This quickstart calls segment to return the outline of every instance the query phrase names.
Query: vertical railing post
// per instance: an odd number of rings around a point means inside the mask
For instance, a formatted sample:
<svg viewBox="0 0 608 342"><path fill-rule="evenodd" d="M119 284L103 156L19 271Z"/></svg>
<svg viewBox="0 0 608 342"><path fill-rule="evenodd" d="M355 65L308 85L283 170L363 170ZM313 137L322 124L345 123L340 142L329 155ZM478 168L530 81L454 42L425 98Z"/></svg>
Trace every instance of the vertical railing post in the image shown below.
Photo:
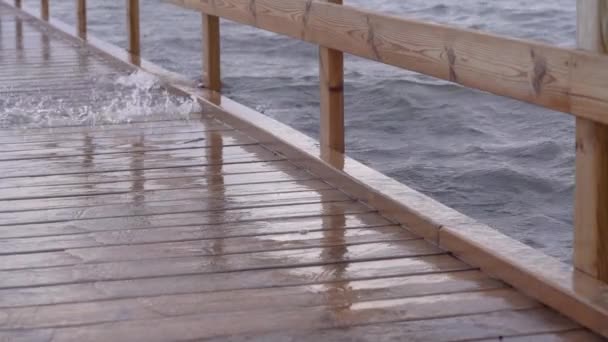
<svg viewBox="0 0 608 342"><path fill-rule="evenodd" d="M21 0L15 0L14 3L16 8L20 8L22 7L21 2Z"/></svg>
<svg viewBox="0 0 608 342"><path fill-rule="evenodd" d="M87 15L86 0L77 0L77 13L78 29L78 33L81 38L86 39L87 33Z"/></svg>
<svg viewBox="0 0 608 342"><path fill-rule="evenodd" d="M127 23L128 29L129 47L129 51L132 55L139 56L141 55L140 46L140 21L139 0L126 0L127 4Z"/></svg>
<svg viewBox="0 0 608 342"><path fill-rule="evenodd" d="M323 47L319 47L320 105L320 142L322 150L328 149L343 153L345 149L344 134L344 99L343 90L344 86L343 65L343 52ZM342 4L342 0L326 0L337 4Z"/></svg>
<svg viewBox="0 0 608 342"><path fill-rule="evenodd" d="M221 91L221 84L220 37L220 26L219 17L202 13L202 30L203 56L202 60L203 66L202 74L203 85L207 88L214 91Z"/></svg>
<svg viewBox="0 0 608 342"><path fill-rule="evenodd" d="M585 119L576 118L576 172L574 262L576 268L604 282L608 282L608 126ZM608 0L577 0L577 43L579 48L599 53L608 53Z"/></svg>
<svg viewBox="0 0 608 342"><path fill-rule="evenodd" d="M41 0L40 11L41 18L46 21L50 20L49 19L50 12L49 9L49 0Z"/></svg>

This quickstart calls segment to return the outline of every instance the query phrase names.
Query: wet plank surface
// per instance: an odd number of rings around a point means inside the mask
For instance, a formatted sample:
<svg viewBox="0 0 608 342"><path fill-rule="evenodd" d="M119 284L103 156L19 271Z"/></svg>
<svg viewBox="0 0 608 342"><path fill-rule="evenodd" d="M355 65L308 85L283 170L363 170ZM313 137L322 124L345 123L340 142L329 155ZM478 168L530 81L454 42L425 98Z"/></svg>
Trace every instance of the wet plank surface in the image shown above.
<svg viewBox="0 0 608 342"><path fill-rule="evenodd" d="M177 340L286 341L444 341L512 339L514 341L596 339L593 334L499 281L488 276L381 216L375 209L358 202L316 175L299 168L253 139L205 113L194 113L182 120L168 113L157 113L133 122L93 126L62 122L50 128L24 128L16 124L0 130L0 341L166 341ZM125 74L124 70L86 49L15 15L9 7L0 3L0 105L9 106L18 96L43 97L75 107L87 101L87 91L96 89L99 78Z"/></svg>

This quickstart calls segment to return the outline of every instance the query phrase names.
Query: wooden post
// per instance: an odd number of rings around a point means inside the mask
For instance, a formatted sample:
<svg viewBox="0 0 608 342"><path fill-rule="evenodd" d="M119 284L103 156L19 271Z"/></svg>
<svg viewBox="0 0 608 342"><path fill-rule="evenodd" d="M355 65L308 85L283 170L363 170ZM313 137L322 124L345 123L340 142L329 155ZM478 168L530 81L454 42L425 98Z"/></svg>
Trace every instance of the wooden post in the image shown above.
<svg viewBox="0 0 608 342"><path fill-rule="evenodd" d="M77 12L78 30L79 36L84 39L86 39L87 31L87 17L86 0L77 0Z"/></svg>
<svg viewBox="0 0 608 342"><path fill-rule="evenodd" d="M15 47L17 51L18 56L22 57L25 52L23 48L23 26L22 19L18 17L16 18L15 19L15 33L16 37L15 42Z"/></svg>
<svg viewBox="0 0 608 342"><path fill-rule="evenodd" d="M48 21L50 12L49 11L49 0L41 0L41 18L46 21Z"/></svg>
<svg viewBox="0 0 608 342"><path fill-rule="evenodd" d="M323 47L319 47L319 54L320 101L320 144L322 149L329 148L342 153L345 151L344 132L344 101L343 90L344 86L343 67L343 52ZM331 3L342 4L342 0L327 0Z"/></svg>
<svg viewBox="0 0 608 342"><path fill-rule="evenodd" d="M129 51L132 55L141 56L140 45L140 25L139 4L139 0L127 0L127 21L129 44Z"/></svg>
<svg viewBox="0 0 608 342"><path fill-rule="evenodd" d="M608 282L608 126L584 119L576 118L576 171L575 216L574 263L576 268L604 282ZM608 0L577 0L577 42L579 48L600 53L608 53Z"/></svg>
<svg viewBox="0 0 608 342"><path fill-rule="evenodd" d="M15 0L14 3L16 8L20 8L22 7L21 2L21 0Z"/></svg>
<svg viewBox="0 0 608 342"><path fill-rule="evenodd" d="M202 78L204 86L209 89L215 91L221 91L221 83L220 38L220 30L219 17L202 13L202 31L203 53L203 73Z"/></svg>

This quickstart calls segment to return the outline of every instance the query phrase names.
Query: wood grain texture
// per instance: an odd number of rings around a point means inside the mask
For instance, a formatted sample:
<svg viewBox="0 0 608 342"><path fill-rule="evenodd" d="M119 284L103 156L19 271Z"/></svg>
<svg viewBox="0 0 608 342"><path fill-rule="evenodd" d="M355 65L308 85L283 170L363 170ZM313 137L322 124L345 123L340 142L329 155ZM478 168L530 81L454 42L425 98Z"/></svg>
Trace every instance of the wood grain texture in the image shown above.
<svg viewBox="0 0 608 342"><path fill-rule="evenodd" d="M475 31L395 17L349 6L332 4L320 1L292 0L257 0L254 7L248 6L249 2L244 0L223 0L209 1L187 0L169 0L174 4L313 43L369 59L458 83L465 86L524 101L608 124L608 58L580 51L550 46L540 43L497 36Z"/></svg>
<svg viewBox="0 0 608 342"><path fill-rule="evenodd" d="M343 53L340 51L320 46L319 49L319 71L320 93L320 144L322 148L328 148L343 153L345 149L344 114L344 60ZM329 3L342 4L342 0L327 0Z"/></svg>
<svg viewBox="0 0 608 342"><path fill-rule="evenodd" d="M542 307L538 302L492 278L381 216L375 208L353 200L335 187L346 183L334 177L321 178L306 171L309 167L286 161L285 149L275 150L278 137L252 137L211 119L227 117L215 111L206 120L181 122L159 120L98 128L63 126L54 132L42 130L0 130L0 168L0 270L0 340L107 340L152 341L157 340L254 337L303 340L384 340L403 336L447 340L529 334L557 334L579 326ZM22 83L24 96L35 77L20 78L9 71L21 62L19 58L3 59L4 73ZM21 46L35 52L42 34L33 31L26 19ZM69 90L53 93L58 98L76 96ZM61 82L46 74L49 90ZM48 59L26 61L41 66ZM258 0L242 4L254 9ZM66 44L59 49L64 52L74 48ZM351 167L352 161L343 162L342 167ZM300 137L292 132L286 140ZM85 46L98 41L90 37ZM2 49L0 57L12 53ZM393 183L381 182L385 189Z"/></svg>
<svg viewBox="0 0 608 342"><path fill-rule="evenodd" d="M202 75L203 81L203 85L209 89L215 91L221 91L221 53L220 26L219 17L211 15L202 14L202 19L203 67L203 71Z"/></svg>
<svg viewBox="0 0 608 342"><path fill-rule="evenodd" d="M229 291L247 289L275 288L291 286L310 285L313 289L326 283L339 285L359 280L376 280L371 283L391 283L386 278L413 276L413 279L401 280L402 286L409 285L412 289L412 295L425 295L433 287L428 280L427 276L435 274L434 278L439 281L449 279L464 281L468 279L462 272L472 273L472 268L452 257L445 255L414 258L406 258L332 265L296 267L289 269L267 269L245 272L202 274L192 274L177 276L142 278L125 281L107 281L96 283L85 283L58 285L45 288L40 287L0 290L0 308L97 301L112 299L145 297L169 294L180 294ZM444 287L441 291L432 291L446 293L449 289Z"/></svg>
<svg viewBox="0 0 608 342"><path fill-rule="evenodd" d="M338 202L343 202L351 200L347 196L336 190L321 190L315 191L277 193L271 193L241 197L228 194L225 200L208 195L202 196L203 190L198 197L195 193L189 198L180 200L158 201L146 202L145 195L140 193L142 199L137 201L119 205L109 205L93 207L77 208L49 209L40 211L14 212L0 213L0 226L4 226L26 222L29 223L55 221L77 221L85 219L116 217L130 217L136 212L140 215L153 215L183 212L248 209L289 205ZM222 186L215 186L204 190L211 191L223 191ZM133 196L139 195L133 190ZM184 188L181 192L188 192ZM232 203L224 203L228 200Z"/></svg>
<svg viewBox="0 0 608 342"><path fill-rule="evenodd" d="M393 244L407 246L417 246L421 251L423 246L429 246L426 242L420 240L409 242L404 242L412 237L408 233L402 234L404 230L397 227L380 229L372 229L366 234L361 230L349 230L344 232L344 239L327 239L327 231L314 234L296 234L259 237L255 236L244 238L232 238L188 241L167 243L145 244L137 246L126 245L122 246L105 246L97 248L82 248L63 251L53 251L0 257L0 267L3 271L39 267L78 266L76 265L112 262L135 261L183 257L200 257L201 262L207 257L219 257L226 258L230 255L248 257L255 256L251 253L280 252L287 254L301 253L317 247L340 249L350 249L360 245L373 248L375 243ZM221 250L217 248L218 244L222 245ZM287 240L281 241L281 237Z"/></svg>
<svg viewBox="0 0 608 342"><path fill-rule="evenodd" d="M295 332L305 329L349 328L356 326L398 321L429 320L436 317L465 315L473 313L487 313L503 310L520 310L531 309L538 305L510 290L499 289L494 290L391 300L381 300L348 304L346 310L341 306L330 307L318 306L270 311L264 310L209 313L196 313L181 315L178 310L174 315L171 307L158 306L160 317L141 320L127 321L44 330L39 330L48 340L65 341L149 341L202 340L213 337L223 337L227 340L236 335L278 331Z"/></svg>
<svg viewBox="0 0 608 342"><path fill-rule="evenodd" d="M598 123L582 118L576 118L576 170L575 215L574 264L578 269L604 282L608 282L608 125ZM578 18L578 27L577 40L579 48L603 54L608 53L608 47L605 43L608 35L608 26L605 26L608 15L608 1L602 0L579 0L577 4Z"/></svg>
<svg viewBox="0 0 608 342"><path fill-rule="evenodd" d="M584 342L601 342L606 340L585 330L581 329L576 329L559 333L551 333L537 334L508 337L500 339L501 341L508 342ZM486 339L480 340L477 342L486 342L497 341L494 339Z"/></svg>
<svg viewBox="0 0 608 342"><path fill-rule="evenodd" d="M339 243L343 240L327 241L324 230L332 228L321 217L306 218L286 219L274 222L247 222L235 223L221 229L202 229L196 226L177 226L137 230L125 230L117 232L100 232L85 234L74 234L68 235L25 238L0 239L0 245L4 254L24 254L28 253L60 251L70 249L118 247L144 248L148 245L196 242L204 243L221 239L233 239L233 241L255 241L258 247L245 247L251 249L260 248L260 246L278 246L286 248L292 248L296 246L304 247L316 243ZM397 226L390 226L390 222L379 216L371 213L343 215L344 223L344 237L352 236L356 239L373 236L379 236L379 233L387 233L385 241L394 238L388 234L399 234L403 239L408 238L413 239L418 238ZM301 226L294 228L297 223Z"/></svg>
<svg viewBox="0 0 608 342"><path fill-rule="evenodd" d="M175 168L174 167L144 170L136 175L130 170L91 174L85 174L46 176L32 178L24 177L12 178L10 182L3 182L1 188L21 188L15 191L25 191L29 188L43 186L78 186L82 184L110 183L140 179L151 181L175 182L175 179L183 178L187 182L196 180L202 174L208 177L219 175L215 173L204 173L201 166ZM281 172L286 173L293 180L310 180L316 178L305 171L297 171L289 162L283 161L278 162L258 163L227 165L223 173L224 177L239 178L245 183L265 183L265 178L256 174L269 173L277 174L277 181L281 182L288 179L281 177ZM3 211L25 209L33 207L16 204L0 209ZM22 193L20 197L28 197L27 193ZM115 176L116 180L112 181Z"/></svg>
<svg viewBox="0 0 608 342"><path fill-rule="evenodd" d="M328 282L318 285L299 285L283 287L248 288L229 291L200 292L144 296L140 297L115 299L105 301L59 304L51 306L31 306L0 309L5 318L0 324L0 329L25 329L68 326L72 324L91 324L116 321L161 318L163 314L157 310L166 311L170 306L176 315L228 312L239 311L261 312L277 310L297 310L315 307L326 307L329 311L345 305L366 302L428 295L462 292L489 290L504 288L504 284L486 277L478 272L468 272L446 273L418 276L403 276L392 278L350 281L351 289L345 290L345 295L338 295L341 284ZM543 324L542 315L529 313L514 316L527 316L537 324ZM567 321L554 319L556 326L573 327ZM521 324L528 330L532 324ZM339 331L334 331L334 335L339 335ZM328 339L315 339L322 342ZM510 317L503 314L504 319ZM152 307L159 309L148 310ZM548 312L544 316L551 316Z"/></svg>
<svg viewBox="0 0 608 342"><path fill-rule="evenodd" d="M567 331L576 327L560 316L545 309L529 309L531 310L501 311L491 313L437 318L432 320L406 321L351 327L346 334L343 329L301 330L289 334L288 340L293 342L312 341L350 342L355 341L440 341L444 342L453 341L480 341L477 339L486 339L493 342L510 341L509 337L513 336L518 337L532 332L545 331L554 331L556 335L561 331ZM230 342L250 342L281 341L288 338L284 331L258 334L246 334L230 338ZM583 330L578 330L581 334L577 336L590 338L571 341L597 341L593 335ZM530 340L522 339L520 341L536 342L534 336L526 335ZM207 340L213 342L224 341L223 337Z"/></svg>

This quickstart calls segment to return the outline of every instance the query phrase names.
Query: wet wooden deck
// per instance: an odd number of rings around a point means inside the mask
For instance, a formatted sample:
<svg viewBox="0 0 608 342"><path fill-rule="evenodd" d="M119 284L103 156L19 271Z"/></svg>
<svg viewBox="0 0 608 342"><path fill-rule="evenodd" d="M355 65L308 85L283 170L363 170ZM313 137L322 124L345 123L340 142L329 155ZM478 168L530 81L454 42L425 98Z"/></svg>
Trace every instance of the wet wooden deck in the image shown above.
<svg viewBox="0 0 608 342"><path fill-rule="evenodd" d="M488 276L391 221L318 176L295 166L286 158L219 120L217 114L204 112L184 121L160 114L132 124L116 124L99 127L73 126L22 129L6 128L0 131L0 341L148 341L191 340L270 341L437 341L486 340L529 341L592 341L600 338L502 282ZM0 4L0 102L4 106L18 98L43 96L80 105L87 103L86 91L96 88L90 77L126 72L86 48L42 31L36 23L19 20L9 8Z"/></svg>

